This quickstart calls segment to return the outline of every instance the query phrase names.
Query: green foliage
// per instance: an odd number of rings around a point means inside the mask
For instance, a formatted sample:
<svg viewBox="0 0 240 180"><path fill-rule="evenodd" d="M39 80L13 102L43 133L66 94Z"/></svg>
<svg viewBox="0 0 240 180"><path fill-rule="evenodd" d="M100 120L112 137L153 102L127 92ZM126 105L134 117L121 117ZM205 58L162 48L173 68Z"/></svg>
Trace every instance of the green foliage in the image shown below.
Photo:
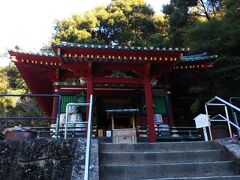
<svg viewBox="0 0 240 180"><path fill-rule="evenodd" d="M176 102L176 107L185 111L190 110L193 116L196 112L203 111L203 104L212 97L216 95L226 99L232 96L239 96L240 88L240 77L239 79L240 68L240 0L202 0L192 1L197 3L188 4L190 1L184 0L172 0L170 4L164 7L164 11L169 19L169 43L177 46L182 45L191 49L191 54L195 53L206 52L210 54L216 54L219 56L215 62L214 68L205 71L200 73L195 77L194 81L184 79L182 83L174 87L174 88L178 89L174 91L177 99L185 99L184 101L192 105L188 108L183 106L183 101ZM182 111L177 115L181 116ZM188 84L184 86L182 84Z"/></svg>
<svg viewBox="0 0 240 180"><path fill-rule="evenodd" d="M163 7L163 11L167 16L169 20L169 43L173 46L183 46L185 40L183 35L185 30L186 29L190 27L191 29L192 23L193 25L195 21L200 21L198 20L205 21L210 21L211 18L216 17L221 6L221 0L170 0L170 4L166 5Z"/></svg>
<svg viewBox="0 0 240 180"><path fill-rule="evenodd" d="M15 107L10 109L9 109L7 113L7 116L12 117L30 117L35 116L37 117L42 116L42 112L35 99L33 98L27 97L23 97L17 100Z"/></svg>
<svg viewBox="0 0 240 180"><path fill-rule="evenodd" d="M184 41L183 40L182 34L183 32L183 28L188 26L190 24L189 17L188 8L193 5L190 0L171 0L170 3L170 4L164 6L163 8L163 12L167 15L169 22L169 44L172 46L179 47L177 46L182 46Z"/></svg>
<svg viewBox="0 0 240 180"><path fill-rule="evenodd" d="M212 21L194 23L192 26L187 26L189 27L185 28L182 34L184 38L184 42L185 46L190 47L192 53L206 52L213 53L217 53L218 49L221 48L222 45L220 37L222 33L220 28L222 23L218 20L210 20Z"/></svg>
<svg viewBox="0 0 240 180"><path fill-rule="evenodd" d="M15 116L21 117L22 116L37 116L42 114L42 113L39 107L34 99L30 98L24 98L5 96L1 96L0 99L0 115L2 116L6 116L10 117ZM0 68L0 94L27 94L30 92L16 67L13 64L12 66L4 67Z"/></svg>
<svg viewBox="0 0 240 180"><path fill-rule="evenodd" d="M192 26L185 29L185 35L184 33L185 41L185 45L190 46L193 52L206 51L219 55L218 61L216 62L215 67L211 73L209 74L219 85L224 84L222 88L217 90L217 92L226 92L227 88L231 91L234 90L230 88L232 84L236 87L233 89L238 89L239 77L238 79L239 73L240 46L240 17L240 12L239 8L240 6L240 2L235 0L227 0L223 2L221 12L224 15L220 18L214 18L210 21L204 22L197 22ZM225 96L231 95L227 93Z"/></svg>
<svg viewBox="0 0 240 180"><path fill-rule="evenodd" d="M166 28L164 27L166 20L160 17L154 16L154 12L153 9L145 4L144 0L132 0L128 1L122 0L112 0L110 4L106 8L102 7L98 7L81 15L75 15L70 18L62 20L56 21L55 26L55 32L53 35L52 42L58 43L64 41L82 43L108 44L131 45L139 46L148 45L157 45L159 46L165 43L164 42L166 37Z"/></svg>
<svg viewBox="0 0 240 180"><path fill-rule="evenodd" d="M13 65L11 66L6 67L7 81L8 79L10 89L12 90L10 91L18 91L18 95L20 93L24 94L22 93L28 93L29 91L29 90L26 85L21 75L17 69L16 66Z"/></svg>
<svg viewBox="0 0 240 180"><path fill-rule="evenodd" d="M197 114L199 112L200 106L203 104L201 104L199 99L195 99L192 104L190 110L191 108L191 112L194 114Z"/></svg>
<svg viewBox="0 0 240 180"><path fill-rule="evenodd" d="M0 68L0 94L7 94L9 90L9 82L7 80L7 72L5 68ZM6 110L14 106L14 101L11 99L4 97L0 97L0 114L4 114L8 111Z"/></svg>

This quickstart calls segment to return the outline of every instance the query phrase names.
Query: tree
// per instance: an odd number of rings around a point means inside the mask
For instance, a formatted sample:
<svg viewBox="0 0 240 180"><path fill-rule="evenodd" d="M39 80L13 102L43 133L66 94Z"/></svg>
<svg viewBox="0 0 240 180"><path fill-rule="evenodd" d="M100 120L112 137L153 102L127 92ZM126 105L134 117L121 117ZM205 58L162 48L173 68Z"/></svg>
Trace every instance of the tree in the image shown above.
<svg viewBox="0 0 240 180"><path fill-rule="evenodd" d="M55 29L55 33L53 35L53 42L57 43L63 41L82 43L112 44L125 45L155 45L158 43L162 44L163 40L165 39L165 35L161 34L162 29L156 25L164 25L164 20L158 17L154 16L154 12L152 8L145 3L144 0L132 0L128 1L122 0L112 0L110 4L106 8L102 7L98 7L81 15L75 15L70 18L58 21L56 21Z"/></svg>
<svg viewBox="0 0 240 180"><path fill-rule="evenodd" d="M108 36L110 41L116 44L127 45L136 45L147 44L147 37L152 34L156 32L153 19L154 12L152 8L146 5L143 0L136 0L128 1L120 0L112 1L106 9L109 13L109 18L104 21L105 29L106 36Z"/></svg>
<svg viewBox="0 0 240 180"><path fill-rule="evenodd" d="M190 53L208 52L210 54L216 54L219 56L215 62L214 68L210 69L199 74L195 77L195 81L187 80L179 80L188 86L179 85L177 90L174 91L178 99L183 99L184 102L188 102L190 106L184 108L192 111L193 114L198 112L203 106L202 104L212 97L217 95L227 99L231 96L239 96L240 86L239 88L240 80L239 76L240 70L240 26L240 1L236 0L197 0L193 1L183 0L171 0L170 4L164 7L164 11L169 21L169 44L176 46L183 46L188 47L191 49ZM178 104L177 107L182 107L182 104Z"/></svg>
<svg viewBox="0 0 240 180"><path fill-rule="evenodd" d="M1 96L0 99L0 114L3 116L10 116L8 117L17 116L19 117L24 116L38 116L42 114L42 113L39 107L34 99L22 97L23 98L17 97L5 96ZM15 65L10 65L12 66L4 67L0 68L0 94L27 94L30 92Z"/></svg>
<svg viewBox="0 0 240 180"><path fill-rule="evenodd" d="M240 5L240 2L236 0L227 0L221 2L221 8L218 8L218 16L213 17L213 15L210 20L205 21L201 21L200 19L191 25L186 27L183 29L184 45L190 48L192 53L207 51L211 54L216 54L220 57L215 61L215 65L213 69L206 71L198 78L198 82L193 82L186 91L189 91L189 96L194 97L192 109L199 110L200 106L196 106L197 104L201 105L208 99L216 95L220 96L227 99L232 96L239 96L240 86L239 88L240 80L239 76L240 70L240 49L239 45L240 41L240 17L240 13L239 9Z"/></svg>
<svg viewBox="0 0 240 180"><path fill-rule="evenodd" d="M2 68L4 67L0 68L0 94L7 94L9 90L9 82L7 80L7 73L6 68ZM4 115L5 113L6 115L7 110L13 107L14 106L14 102L13 100L6 97L1 96L0 99L0 114Z"/></svg>
<svg viewBox="0 0 240 180"><path fill-rule="evenodd" d="M219 54L219 48L220 50L222 45L220 37L222 33L221 26L221 21L220 21L216 19L212 19L211 21L199 22L197 22L188 27L183 29L183 33L182 35L184 40L183 43L185 46L190 47L192 53L207 52L211 54Z"/></svg>
<svg viewBox="0 0 240 180"><path fill-rule="evenodd" d="M40 108L38 104L34 98L28 97L19 97L14 107L8 110L7 115L7 116L12 117L38 117L43 115L43 113Z"/></svg>
<svg viewBox="0 0 240 180"><path fill-rule="evenodd" d="M163 7L163 11L167 16L169 20L169 38L170 42L169 43L173 46L183 46L184 44L184 38L183 36L184 30L193 24L197 21L201 20L202 21L210 21L210 19L215 17L219 14L219 10L222 7L221 0L170 0L170 4L166 5Z"/></svg>
<svg viewBox="0 0 240 180"><path fill-rule="evenodd" d="M9 87L13 93L15 90L15 93L20 94L25 94L30 92L28 88L21 75L17 69L15 65L11 65L11 66L6 67L6 71L8 83L9 83Z"/></svg>
<svg viewBox="0 0 240 180"><path fill-rule="evenodd" d="M197 3L196 0L195 1L187 0L171 0L170 3L170 4L163 6L163 11L167 16L169 23L169 44L176 47L181 46L179 47L183 46L183 43L184 41L182 36L184 27L186 27L190 25L191 23L190 19L191 20L189 12L189 7L193 7Z"/></svg>
<svg viewBox="0 0 240 180"><path fill-rule="evenodd" d="M197 3L194 9L193 10L197 16L206 18L209 21L212 17L215 18L218 14L218 12L221 7L221 0L197 0Z"/></svg>

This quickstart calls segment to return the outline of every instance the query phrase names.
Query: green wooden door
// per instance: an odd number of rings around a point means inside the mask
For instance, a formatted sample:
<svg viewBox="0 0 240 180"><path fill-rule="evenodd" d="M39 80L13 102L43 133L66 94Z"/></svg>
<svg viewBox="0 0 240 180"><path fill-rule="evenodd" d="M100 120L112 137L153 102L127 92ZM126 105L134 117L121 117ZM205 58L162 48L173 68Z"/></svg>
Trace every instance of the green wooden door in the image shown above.
<svg viewBox="0 0 240 180"><path fill-rule="evenodd" d="M154 95L153 97L153 101L154 113L157 114L167 115L168 114L167 105L167 97L163 95L162 96L158 95ZM140 106L140 111L144 113L146 112L145 102L145 98L143 95L142 99L141 108Z"/></svg>
<svg viewBox="0 0 240 180"><path fill-rule="evenodd" d="M61 113L65 113L66 111L66 105L69 103L81 103L85 102L85 96L83 95L64 95L62 96L61 97ZM82 108L85 109L85 108L86 107Z"/></svg>

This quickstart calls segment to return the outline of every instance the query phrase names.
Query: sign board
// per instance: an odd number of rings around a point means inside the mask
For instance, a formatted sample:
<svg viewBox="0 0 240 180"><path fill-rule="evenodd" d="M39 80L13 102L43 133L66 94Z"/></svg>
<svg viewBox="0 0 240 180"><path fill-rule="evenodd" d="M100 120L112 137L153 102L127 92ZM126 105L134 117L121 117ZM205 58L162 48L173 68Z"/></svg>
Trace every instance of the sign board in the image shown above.
<svg viewBox="0 0 240 180"><path fill-rule="evenodd" d="M198 116L194 118L195 124L196 124L196 128L202 128L210 126L209 118L208 115L204 114L199 114Z"/></svg>

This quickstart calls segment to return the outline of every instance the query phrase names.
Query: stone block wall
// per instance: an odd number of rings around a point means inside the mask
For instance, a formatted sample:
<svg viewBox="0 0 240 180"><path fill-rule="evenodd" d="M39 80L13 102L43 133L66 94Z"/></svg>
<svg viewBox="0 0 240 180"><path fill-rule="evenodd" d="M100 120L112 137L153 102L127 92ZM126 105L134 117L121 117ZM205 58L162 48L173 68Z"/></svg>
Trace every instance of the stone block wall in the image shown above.
<svg viewBox="0 0 240 180"><path fill-rule="evenodd" d="M83 180L84 178L84 174L85 166L84 168L85 161L86 139L84 138L79 138L75 153L75 157L73 158L72 167L72 175L71 180ZM91 144L91 150L90 161L89 166L90 164L89 173L89 180L98 180L99 178L99 164L98 145L98 139L92 139Z"/></svg>
<svg viewBox="0 0 240 180"><path fill-rule="evenodd" d="M38 139L34 140L11 141L3 140L0 141L0 180L9 180L7 179L22 180L45 179L47 180L56 179L60 180L71 179L72 160L75 156L75 151L78 143L78 139Z"/></svg>
<svg viewBox="0 0 240 180"><path fill-rule="evenodd" d="M228 158L228 159L233 160L234 160L235 164L234 163L234 167L237 173L240 174L240 141L236 139L229 138L225 138L223 139L219 139L215 140L218 144L219 145L225 148L225 152Z"/></svg>

